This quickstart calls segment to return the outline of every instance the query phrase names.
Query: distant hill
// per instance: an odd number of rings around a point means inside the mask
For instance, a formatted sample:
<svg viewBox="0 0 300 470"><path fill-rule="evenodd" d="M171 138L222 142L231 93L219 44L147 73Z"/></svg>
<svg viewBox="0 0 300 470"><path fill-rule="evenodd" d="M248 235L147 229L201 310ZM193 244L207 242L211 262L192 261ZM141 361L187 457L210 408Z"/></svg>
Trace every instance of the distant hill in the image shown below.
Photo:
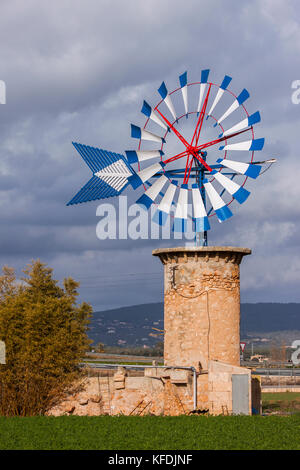
<svg viewBox="0 0 300 470"><path fill-rule="evenodd" d="M93 312L93 317L91 322L89 335L94 341L94 343L101 342L108 345L147 345L152 346L162 338L149 336L149 333L157 333L153 328L163 329L163 303L150 303L97 312ZM241 336L245 337L253 332L263 334L263 333L274 332L300 330L300 304L296 303L245 303L241 305Z"/></svg>
<svg viewBox="0 0 300 470"><path fill-rule="evenodd" d="M152 303L130 306L106 311L94 312L90 327L89 337L96 343L101 342L109 346L118 345L127 345L134 346L147 345L152 346L162 339L158 336L157 338L149 336L149 333L158 333L153 328L163 329L163 303ZM125 341L127 343L121 343Z"/></svg>
<svg viewBox="0 0 300 470"><path fill-rule="evenodd" d="M300 303L258 303L254 304L250 303L241 304L241 332L248 333L253 331L262 333L264 332L290 330L300 330Z"/></svg>

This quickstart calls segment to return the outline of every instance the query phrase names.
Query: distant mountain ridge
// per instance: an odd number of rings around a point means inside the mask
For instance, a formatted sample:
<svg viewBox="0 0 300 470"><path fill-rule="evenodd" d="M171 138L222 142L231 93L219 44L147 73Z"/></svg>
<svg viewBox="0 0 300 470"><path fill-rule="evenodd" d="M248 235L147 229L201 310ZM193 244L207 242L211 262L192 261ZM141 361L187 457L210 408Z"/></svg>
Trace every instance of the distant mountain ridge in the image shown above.
<svg viewBox="0 0 300 470"><path fill-rule="evenodd" d="M89 337L94 340L94 343L101 342L108 345L141 345L145 344L151 346L161 339L161 337L153 337L148 335L158 332L152 328L163 329L163 303L150 303L125 307L104 311L94 312L90 327ZM241 306L241 335L245 336L253 332L261 333L276 332L274 331L300 330L300 303L243 303Z"/></svg>
<svg viewBox="0 0 300 470"><path fill-rule="evenodd" d="M255 331L263 333L264 332L290 330L300 330L300 303L245 303L241 305L241 331L245 333Z"/></svg>

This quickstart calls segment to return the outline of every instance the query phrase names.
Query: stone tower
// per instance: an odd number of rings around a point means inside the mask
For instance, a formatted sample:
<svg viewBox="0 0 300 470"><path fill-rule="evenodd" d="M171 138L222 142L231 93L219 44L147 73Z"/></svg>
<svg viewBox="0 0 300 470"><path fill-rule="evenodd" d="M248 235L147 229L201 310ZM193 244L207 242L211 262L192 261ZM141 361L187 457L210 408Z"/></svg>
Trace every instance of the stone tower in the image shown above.
<svg viewBox="0 0 300 470"><path fill-rule="evenodd" d="M164 359L165 365L193 366L200 370L208 370L208 361L219 361L235 366L240 366L240 272L239 267L243 256L251 254L251 249L230 247L181 247L154 250L153 255L158 256L164 265Z"/></svg>

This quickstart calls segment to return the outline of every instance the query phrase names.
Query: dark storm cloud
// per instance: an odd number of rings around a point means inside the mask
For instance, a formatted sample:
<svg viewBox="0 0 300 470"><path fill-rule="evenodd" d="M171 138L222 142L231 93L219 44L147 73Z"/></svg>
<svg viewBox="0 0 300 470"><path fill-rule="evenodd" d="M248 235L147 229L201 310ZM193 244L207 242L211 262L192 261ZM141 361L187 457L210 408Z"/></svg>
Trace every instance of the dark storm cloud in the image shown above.
<svg viewBox="0 0 300 470"><path fill-rule="evenodd" d="M279 156L279 163L257 181L246 186L254 193L243 207L234 207L236 217L221 225L214 220L209 244L243 245L253 248L253 256L244 260L242 267L242 299L250 301L300 301L297 287L300 279L299 238L299 150L300 107L291 103L291 82L300 78L298 60L300 44L299 6L296 1L187 1L91 0L87 1L65 0L49 2L10 0L1 3L0 34L1 78L7 84L7 105L0 105L0 196L1 232L0 255L1 264L14 265L18 270L32 258L40 258L54 267L58 279L71 274L82 282L81 296L98 308L160 300L162 293L162 270L158 260L151 257L151 250L160 246L179 245L178 241L124 240L99 241L96 236L96 214L97 202L71 207L64 206L90 176L90 172L70 143L76 141L120 152L133 147L129 134L129 123L143 124L142 116L139 112L143 98L154 104L157 100L157 88L164 79L171 90L178 86L178 75L187 69L190 77L198 81L201 68L211 67L214 80L219 82L225 73L233 76L232 89L238 92L244 87L250 90L249 113L260 110L263 119L256 137L266 136L266 144L262 157ZM130 201L137 199L133 191L127 191Z"/></svg>

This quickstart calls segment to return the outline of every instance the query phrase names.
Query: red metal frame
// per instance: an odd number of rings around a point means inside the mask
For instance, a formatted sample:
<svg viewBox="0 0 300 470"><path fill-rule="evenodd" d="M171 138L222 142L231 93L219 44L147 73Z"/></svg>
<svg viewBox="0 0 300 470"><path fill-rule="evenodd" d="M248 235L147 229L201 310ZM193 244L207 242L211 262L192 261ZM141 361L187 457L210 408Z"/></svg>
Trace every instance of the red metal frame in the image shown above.
<svg viewBox="0 0 300 470"><path fill-rule="evenodd" d="M163 160L161 156L161 161L167 164L180 158L187 156L187 159L183 183L186 184L189 179L193 162L193 158L189 161L190 154L191 155L196 158L210 171L212 170L203 159L198 155L198 150L200 150L224 141L227 146L227 139L232 138L244 132L251 131L252 135L252 139L254 139L254 131L253 126L244 130L198 146L198 143L202 127L209 96L212 86L219 88L221 86L211 82L207 82L209 89L199 114L199 118L197 122L191 144L189 144L174 126L176 122L183 118L187 114L189 115L198 113L195 111L185 113L171 123L161 112L158 108L163 102L164 100L160 100L153 110L157 112L164 120L171 130L172 129L177 136L186 147L187 150L165 160ZM236 100L238 95L227 89L223 91L230 93ZM200 85L202 82L193 82L186 85L189 86ZM179 87L168 93L171 95L182 89ZM242 107L247 117L250 117L243 103ZM150 119L147 118L143 129L146 129ZM254 157L254 151L252 151L250 162L252 162ZM248 178L247 175L241 185L244 186ZM234 198L233 198L225 205L229 206L233 202ZM227 151L225 149L223 159L226 159L227 155ZM138 150L141 150L141 138L138 146ZM224 128L220 123L219 125L224 134ZM196 135L196 145L192 146L195 137ZM217 120L214 116L210 115L210 118L214 119L217 123ZM168 131L166 131L163 137L165 140ZM140 164L138 161L138 170L140 170ZM164 143L162 143L161 150L163 150ZM208 216L211 217L216 214L213 213ZM143 185L145 190L147 186ZM213 176L211 181L214 180ZM197 131L197 126L198 128L198 134Z"/></svg>

